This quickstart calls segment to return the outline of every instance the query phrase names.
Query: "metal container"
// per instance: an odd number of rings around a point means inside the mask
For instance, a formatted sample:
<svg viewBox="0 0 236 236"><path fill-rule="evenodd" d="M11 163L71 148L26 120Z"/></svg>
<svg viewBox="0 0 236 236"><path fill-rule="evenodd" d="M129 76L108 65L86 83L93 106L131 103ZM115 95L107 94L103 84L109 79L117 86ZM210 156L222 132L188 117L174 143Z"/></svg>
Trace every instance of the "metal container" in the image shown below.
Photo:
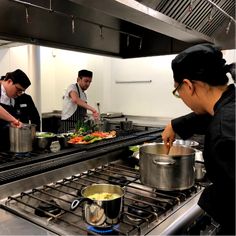
<svg viewBox="0 0 236 236"><path fill-rule="evenodd" d="M199 143L193 140L188 140L176 139L173 144L178 145L182 145L186 146L195 147L199 145Z"/></svg>
<svg viewBox="0 0 236 236"><path fill-rule="evenodd" d="M10 151L16 153L24 153L31 152L32 150L32 145L35 137L36 129L36 125L32 124L23 124L21 128L12 127L11 126L9 131L10 133Z"/></svg>
<svg viewBox="0 0 236 236"><path fill-rule="evenodd" d="M200 181L204 179L206 172L205 166L203 162L195 162L195 179L196 181Z"/></svg>
<svg viewBox="0 0 236 236"><path fill-rule="evenodd" d="M123 203L124 189L118 185L106 184L95 184L84 188L81 192L82 197L73 201L71 205L71 210L75 210L78 206L84 203L84 217L87 223L93 226L104 228L118 223L121 213L123 209ZM116 194L116 197L113 199L104 199L100 200L92 199L91 196L95 194L101 195L102 194Z"/></svg>
<svg viewBox="0 0 236 236"><path fill-rule="evenodd" d="M69 146L68 142L73 134L74 133L60 133L62 134L57 134L56 136L58 141L59 141L61 148L67 148Z"/></svg>
<svg viewBox="0 0 236 236"><path fill-rule="evenodd" d="M188 189L194 185L195 176L194 169L195 154L195 150L189 147L180 145L176 145L172 146L168 155L166 155L166 146L162 143L149 143L151 144L146 144L140 147L139 151L140 153L140 157L139 161L141 182L146 185L162 190L168 191Z"/></svg>
<svg viewBox="0 0 236 236"><path fill-rule="evenodd" d="M54 133L46 132L36 132L36 134L34 142L34 148L37 149L42 150L46 149L50 149L50 146L52 142L57 140L56 135Z"/></svg>
<svg viewBox="0 0 236 236"><path fill-rule="evenodd" d="M127 117L126 119L125 117L125 121L120 121L120 129L124 131L129 131L133 129L133 122L132 121L128 121Z"/></svg>

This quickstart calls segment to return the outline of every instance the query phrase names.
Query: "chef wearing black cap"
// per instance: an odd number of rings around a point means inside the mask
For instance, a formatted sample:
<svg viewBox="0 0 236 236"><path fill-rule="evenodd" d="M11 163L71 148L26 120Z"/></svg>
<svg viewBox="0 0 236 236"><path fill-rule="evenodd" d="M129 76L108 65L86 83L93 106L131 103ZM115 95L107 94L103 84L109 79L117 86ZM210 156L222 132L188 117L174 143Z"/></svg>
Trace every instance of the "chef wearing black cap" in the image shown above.
<svg viewBox="0 0 236 236"><path fill-rule="evenodd" d="M87 103L87 96L85 92L89 87L92 81L93 73L92 71L84 70L85 69L78 71L77 83L73 84L70 85L66 90L65 94L63 98L63 103L62 114L60 132L66 132L75 128L76 124L78 121L82 122L86 119L87 115L87 110L91 111L94 118L94 119L98 119L99 115L96 109L91 106Z"/></svg>
<svg viewBox="0 0 236 236"><path fill-rule="evenodd" d="M7 76L2 77L0 83L0 105L13 116L16 117L16 112L14 108L15 102L14 98L15 98L23 93L29 87L31 83L29 79L25 73L22 70L18 69L10 73L9 71L6 75ZM9 122L5 120L1 119L0 120L0 150L3 151L8 151L10 147L9 138Z"/></svg>
<svg viewBox="0 0 236 236"><path fill-rule="evenodd" d="M230 235L235 235L235 84L228 84L228 78L226 74L230 71L230 65L227 65L219 48L211 44L200 44L189 48L177 55L172 62L172 67L175 87L173 94L177 97L181 98L186 105L192 109L193 113L172 120L166 127L162 134L163 141L167 146L172 145L175 138L175 134L178 134L181 138L186 139L190 137L194 134L205 134L204 148L203 155L208 179L213 183L205 188L198 203L202 209L206 211L216 222L220 223L221 227L219 234Z"/></svg>

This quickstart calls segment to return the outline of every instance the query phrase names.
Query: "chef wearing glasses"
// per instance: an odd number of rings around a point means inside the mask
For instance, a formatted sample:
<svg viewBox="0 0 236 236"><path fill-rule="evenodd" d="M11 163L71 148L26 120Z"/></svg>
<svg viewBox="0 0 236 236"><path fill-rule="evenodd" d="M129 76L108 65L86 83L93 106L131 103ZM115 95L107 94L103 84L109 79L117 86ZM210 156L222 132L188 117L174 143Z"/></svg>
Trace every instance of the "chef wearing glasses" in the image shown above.
<svg viewBox="0 0 236 236"><path fill-rule="evenodd" d="M172 67L175 87L173 94L180 99L194 112L172 120L166 127L162 134L163 140L167 147L172 145L177 133L183 139L187 139L196 134L201 134L205 136L203 156L208 178L212 184L205 188L197 204L217 222L221 225L220 231L217 233L224 235L235 235L235 84L229 82L230 78L235 79L232 68L232 64L227 64L220 49L216 46L211 44L200 44L189 48L177 55L172 62Z"/></svg>
<svg viewBox="0 0 236 236"><path fill-rule="evenodd" d="M12 116L17 117L16 110L14 107L15 105L15 98L21 95L29 87L31 83L29 79L25 73L22 70L18 69L10 73L9 71L6 75L7 76L2 76L0 82L0 106L4 108L7 112L11 114ZM1 119L0 120L0 150L3 151L8 151L10 147L9 138L9 122L5 120Z"/></svg>

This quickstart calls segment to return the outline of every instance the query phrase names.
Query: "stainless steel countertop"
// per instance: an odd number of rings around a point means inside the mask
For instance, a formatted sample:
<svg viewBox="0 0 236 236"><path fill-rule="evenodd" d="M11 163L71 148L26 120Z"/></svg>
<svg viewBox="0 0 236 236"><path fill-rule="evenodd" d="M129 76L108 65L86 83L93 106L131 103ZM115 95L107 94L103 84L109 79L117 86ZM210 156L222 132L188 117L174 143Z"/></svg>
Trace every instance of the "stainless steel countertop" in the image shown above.
<svg viewBox="0 0 236 236"><path fill-rule="evenodd" d="M123 117L107 119L109 120L109 123L119 123L120 121L124 121L127 117L127 120L132 121L133 121L133 125L143 126L154 127L165 127L172 118L168 117L154 117L138 116L128 115L124 115Z"/></svg>
<svg viewBox="0 0 236 236"><path fill-rule="evenodd" d="M5 209L0 209L0 234L3 235L57 235L47 230L30 222L11 213L4 210Z"/></svg>
<svg viewBox="0 0 236 236"><path fill-rule="evenodd" d="M136 115L138 116L133 115L123 114L123 116L122 117L112 118L105 118L111 123L120 123L118 122L123 121L127 118L129 120L133 121L133 124L136 125L142 126L157 127L163 127L173 118L169 117L158 117L140 116ZM56 111L49 112L45 113L42 113L42 118L57 117L61 117L61 111L56 110ZM89 114L88 114L89 116L91 115Z"/></svg>

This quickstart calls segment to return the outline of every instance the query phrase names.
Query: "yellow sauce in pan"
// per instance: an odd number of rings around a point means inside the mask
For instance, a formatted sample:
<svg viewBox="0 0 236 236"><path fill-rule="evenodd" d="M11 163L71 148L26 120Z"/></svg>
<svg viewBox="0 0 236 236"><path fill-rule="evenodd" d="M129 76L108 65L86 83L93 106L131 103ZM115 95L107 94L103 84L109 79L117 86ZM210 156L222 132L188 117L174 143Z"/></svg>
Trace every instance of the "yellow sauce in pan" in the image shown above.
<svg viewBox="0 0 236 236"><path fill-rule="evenodd" d="M115 193L108 193L104 192L106 193L97 193L87 196L89 198L93 200L112 200L120 197L120 195Z"/></svg>

